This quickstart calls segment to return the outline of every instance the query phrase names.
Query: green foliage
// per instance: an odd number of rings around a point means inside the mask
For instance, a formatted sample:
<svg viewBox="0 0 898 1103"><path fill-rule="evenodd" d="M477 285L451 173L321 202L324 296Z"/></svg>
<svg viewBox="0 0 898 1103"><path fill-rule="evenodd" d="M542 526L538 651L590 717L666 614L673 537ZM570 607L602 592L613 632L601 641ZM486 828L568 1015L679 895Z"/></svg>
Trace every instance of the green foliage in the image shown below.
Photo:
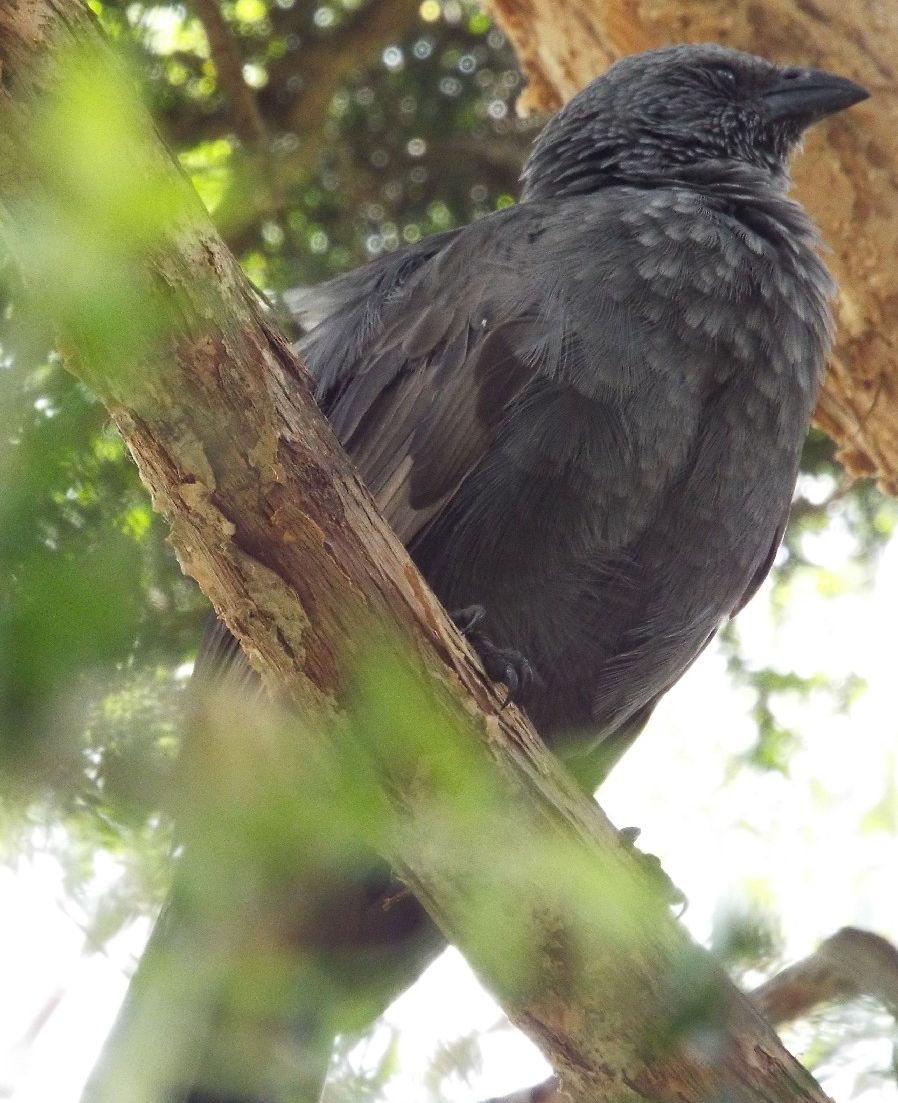
<svg viewBox="0 0 898 1103"><path fill-rule="evenodd" d="M803 676L792 670L780 671L770 667L752 667L738 649L738 626L732 623L725 628L723 637L727 644L727 666L734 683L751 687L755 698L750 712L757 729L757 740L739 762L734 762L733 769L747 763L757 768L788 773L790 757L799 742L799 736L780 716L783 707L796 701L808 702L817 697L824 696L831 712L845 713L866 688L864 680L854 674L836 681L819 672L811 676Z"/></svg>
<svg viewBox="0 0 898 1103"><path fill-rule="evenodd" d="M26 292L9 260L0 254L0 607L0 826L7 855L51 850L64 865L69 892L97 945L163 898L168 879L171 811L186 807L171 770L183 739L186 678L205 616L205 600L181 574L124 448L92 395L65 370L45 318L53 317L123 372L165 334L165 319L136 275L164 223L182 212L151 164L134 173L137 109L118 81L71 60L65 102L48 105L32 139L33 155L57 187L48 206L26 205L13 212L16 235L27 238L38 277ZM516 121L512 103L523 83L510 49L476 5L452 0L424 0L415 19L396 3L393 27L376 25L373 1L236 0L221 7L262 132L241 121L198 15L167 3L94 0L92 7L129 63L158 127L250 277L273 297L289 286L318 281L388 250L509 205L536 124ZM372 790L354 783L365 771L319 761L320 774L277 757L254 775L258 791L227 796L228 816L215 815L206 786L223 799L251 747L235 725L216 789L214 763L204 762L203 795L180 823L192 840L204 907L227 901L240 923L254 918L232 889L294 870L297 852L322 868L357 863L359 834L375 847L390 826ZM769 593L773 609L785 620L796 589L809 579L829 596L867 586L880 550L895 531L896 509L869 482L846 486L829 441L815 431L805 450L795 510ZM788 717L791 702L825 697L829 709L846 709L864 685L747 662L734 629L724 636L730 673L752 693L757 741L731 768L786 772L797 738ZM379 660L358 676L368 733L405 758L414 778L417 739L432 736L432 704L407 673ZM549 869L573 907L573 928L608 915L610 904L586 891L593 872L552 851L516 855L510 842L505 871L491 871L490 890L469 900L471 923L494 929L536 868ZM434 831L444 833L449 856L495 801L476 760L453 745L431 777ZM775 957L775 924L766 912L721 920L714 943L734 968L746 969ZM333 1099L372 1099L395 1070L394 1038L362 1074L344 1052L337 1064L346 1075ZM869 815L869 828L894 830L898 815L894 783ZM700 1025L713 1014L698 993L675 1028ZM453 1053L435 1059L429 1091L442 1099ZM113 860L118 875L98 894L99 855ZM611 893L623 929L632 902ZM838 563L822 551L833 536L845 546ZM502 948L514 970L521 963L511 934ZM57 270L62 258L69 278L62 282L39 275ZM327 837L314 829L324 807L329 815ZM297 814L296 785L304 787L306 816ZM463 1062L476 1063L469 1040L462 1041Z"/></svg>
<svg viewBox="0 0 898 1103"><path fill-rule="evenodd" d="M111 1084L127 1098L127 1069L140 1063L140 1099L167 1098L161 1086L182 1080L181 1069L191 1067L191 1047L214 1018L222 1043L214 1067L232 1065L238 1078L249 1070L273 1091L291 1081L320 1024L359 1029L397 993L385 959L363 938L340 939L341 923L367 922L353 909L348 917L333 913L334 892L369 886L380 855L407 855L440 901L452 894L441 919L458 930L471 961L491 977L501 991L541 1006L546 958L540 951L542 936L551 939L554 982L560 991L576 986L591 945L606 946L605 971L614 986L616 1021L631 1021L639 991L614 963L637 946L659 946L658 918L668 905L652 879L572 838L545 814L508 817L509 799L516 800L521 781L497 778L493 758L470 731L469 720L423 678L410 671L406 647L381 643L362 649L368 655L357 670L350 715L334 722L311 716L301 723L257 702L216 693L194 714L172 804L182 848L162 937L154 937L138 981L154 1014L131 1021ZM668 991L640 1049L654 1055L694 1037L713 1035L719 1014L717 972L698 954L679 946L671 973L652 979ZM347 1079L335 1093L370 1098L397 1073L395 1036L380 1031L337 1055ZM438 1047L426 1080L433 1100L447 1098L447 1081L458 1080L456 1060L471 1072L479 1059L475 1037ZM159 1037L176 1037L186 1015L190 1037L160 1048ZM366 907L387 912L393 904L368 896ZM608 1015L599 999L589 1012L602 1022ZM288 930L284 929L284 900L291 902ZM271 1023L284 1032L272 1046ZM340 726L323 738L329 722Z"/></svg>
<svg viewBox="0 0 898 1103"><path fill-rule="evenodd" d="M386 1037L370 1037L360 1040L357 1036L344 1035L338 1041L331 1068L331 1078L324 1097L324 1103L374 1103L380 1098L384 1088L397 1071L398 1056L397 1051L398 1031L394 1028L382 1030Z"/></svg>
<svg viewBox="0 0 898 1103"><path fill-rule="evenodd" d="M764 907L755 899L748 898L737 906L732 900L722 904L715 915L710 941L710 947L716 958L725 964L731 972L738 976L750 970L768 968L780 957L782 939L774 916L769 907Z"/></svg>
<svg viewBox="0 0 898 1103"><path fill-rule="evenodd" d="M97 817L126 831L155 816L177 739L181 682L173 676L194 654L204 601L181 575L127 457L96 400L65 371L44 319L54 317L108 362L125 371L166 328L149 289L136 282L137 262L178 210L151 163L135 173L139 115L117 76L87 68L75 56L67 61L66 100L46 106L30 145L44 177L58 182L49 204L14 210L12 228L28 245L37 277L29 299L9 261L0 259L0 568L10 581L0 605L0 756L17 783L3 797L23 810L36 798L50 821L61 807L90 834ZM264 151L249 152L234 128L232 107L218 85L203 25L192 14L166 5L98 3L94 6L110 36L130 60L161 128L254 281L272 291L326 276L397 244L474 217L505 201L526 150L529 129L510 120L510 102L521 81L505 41L475 10L450 3L418 22L396 18L402 37L364 40L365 10L354 4L308 7L243 0L222 9L249 76L253 73L267 134ZM321 57L338 59L346 36L359 61L344 67L325 98L303 114L297 74ZM62 282L46 277L61 262L71 278Z"/></svg>

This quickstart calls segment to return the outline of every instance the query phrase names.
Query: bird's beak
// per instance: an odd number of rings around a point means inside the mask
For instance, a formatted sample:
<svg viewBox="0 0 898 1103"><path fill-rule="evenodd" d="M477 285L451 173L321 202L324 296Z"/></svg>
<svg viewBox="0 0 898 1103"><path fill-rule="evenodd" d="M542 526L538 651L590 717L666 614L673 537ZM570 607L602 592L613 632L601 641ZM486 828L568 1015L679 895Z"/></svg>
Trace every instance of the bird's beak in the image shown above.
<svg viewBox="0 0 898 1103"><path fill-rule="evenodd" d="M868 98L870 93L860 85L848 79L822 70L806 69L792 69L784 72L777 84L763 96L771 116L777 120L791 119L805 127L829 115L843 110Z"/></svg>

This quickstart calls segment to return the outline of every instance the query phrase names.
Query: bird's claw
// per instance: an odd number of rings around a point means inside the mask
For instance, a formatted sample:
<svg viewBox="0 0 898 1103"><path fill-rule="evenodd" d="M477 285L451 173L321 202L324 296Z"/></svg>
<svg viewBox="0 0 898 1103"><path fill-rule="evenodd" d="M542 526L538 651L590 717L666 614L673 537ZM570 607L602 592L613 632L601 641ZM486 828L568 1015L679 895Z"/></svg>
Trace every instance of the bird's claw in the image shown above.
<svg viewBox="0 0 898 1103"><path fill-rule="evenodd" d="M543 683L526 656L516 649L499 647L478 631L486 618L486 609L481 605L473 605L450 613L451 618L463 635L468 639L480 658L491 680L503 682L507 689L507 695L501 707L505 708L509 703L525 699L533 688Z"/></svg>
<svg viewBox="0 0 898 1103"><path fill-rule="evenodd" d="M507 689L507 694L502 706L503 710L511 702L525 699L535 684L537 676L530 661L518 650L510 648L500 648L484 637L478 640L472 641L490 678L504 683Z"/></svg>
<svg viewBox="0 0 898 1103"><path fill-rule="evenodd" d="M501 708L526 697L534 686L542 685L543 679L536 673L530 660L512 647L499 647L478 630L487 616L487 611L481 606L468 606L449 614L456 627L479 655L484 669L495 682L504 682L507 692Z"/></svg>
<svg viewBox="0 0 898 1103"><path fill-rule="evenodd" d="M486 617L486 611L484 605L472 605L450 613L450 617L463 636L468 637L483 623Z"/></svg>
<svg viewBox="0 0 898 1103"><path fill-rule="evenodd" d="M625 848L634 856L654 887L667 905L679 908L678 918L682 917L688 906L688 898L663 869L660 859L656 855L647 853L635 846L641 830L635 827L628 827L618 831L618 835Z"/></svg>

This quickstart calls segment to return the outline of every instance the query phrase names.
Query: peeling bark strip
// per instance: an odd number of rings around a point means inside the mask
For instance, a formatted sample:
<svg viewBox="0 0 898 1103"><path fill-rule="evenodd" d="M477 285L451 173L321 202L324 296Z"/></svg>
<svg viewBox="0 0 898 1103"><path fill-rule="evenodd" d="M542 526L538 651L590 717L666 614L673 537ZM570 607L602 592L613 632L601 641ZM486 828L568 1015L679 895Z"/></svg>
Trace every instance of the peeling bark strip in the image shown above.
<svg viewBox="0 0 898 1103"><path fill-rule="evenodd" d="M837 346L816 415L817 423L838 443L840 460L851 475L874 475L885 492L898 496L898 268L893 261L898 251L898 94L898 28L893 6L877 0L816 0L810 4L785 0L757 0L736 4L728 0L563 0L485 0L489 10L510 37L531 84L519 103L522 111L553 111L618 56L670 43L713 41L782 61L800 62L826 68L860 81L874 97L849 117L836 117L812 132L794 165L798 196L820 224L833 255L826 257L839 283Z"/></svg>
<svg viewBox="0 0 898 1103"><path fill-rule="evenodd" d="M310 397L301 368L283 338L273 330L232 257L221 244L198 202L154 138L148 120L136 116L131 145L124 141L115 165L178 195L177 210L156 240L132 253L140 284L164 306L170 331L145 345L95 346L84 338L77 318L66 316L65 339L77 371L104 400L131 450L185 569L200 582L271 686L288 694L299 708L337 714L344 703L344 669L359 652L359 625L383 623L408 641L410 661L434 693L435 730L454 731L462 715L467 727L454 746L470 758L473 738L503 812L446 858L434 836L427 778L439 776L442 760L429 762L425 740L414 771L390 757L389 731L379 746L384 796L396 818L396 842L387 854L452 941L458 943L511 1017L541 1045L573 1100L668 1103L824 1103L825 1098L808 1073L785 1051L774 1033L704 952L691 944L647 885L644 873L597 806L583 796L515 710L498 711L500 699L379 515ZM29 211L44 208L68 216L50 201L60 190L28 145L41 95L66 96L59 84L64 49L78 45L93 75L108 70L113 61L81 0L0 0L0 212L6 212L4 231L26 280L52 290L70 277L28 239ZM487 892L515 877L516 904L472 937L467 902L472 888ZM526 855L551 846L557 877L580 893L564 895ZM527 982L509 972L507 946L515 940L530 948ZM128 224L107 194L100 212L115 225Z"/></svg>

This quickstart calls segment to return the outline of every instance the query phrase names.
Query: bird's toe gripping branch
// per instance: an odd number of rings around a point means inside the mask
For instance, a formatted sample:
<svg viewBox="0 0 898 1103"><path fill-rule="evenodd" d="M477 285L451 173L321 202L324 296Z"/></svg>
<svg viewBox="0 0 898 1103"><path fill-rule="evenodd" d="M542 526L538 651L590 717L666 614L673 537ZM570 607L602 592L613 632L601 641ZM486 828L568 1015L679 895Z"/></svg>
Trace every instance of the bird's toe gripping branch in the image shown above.
<svg viewBox="0 0 898 1103"><path fill-rule="evenodd" d="M456 611L450 614L452 620L474 648L490 678L504 683L507 688L507 695L502 707L512 702L524 702L533 688L541 686L543 682L528 658L516 649L498 646L478 630L486 619L486 611L483 605L472 605Z"/></svg>

